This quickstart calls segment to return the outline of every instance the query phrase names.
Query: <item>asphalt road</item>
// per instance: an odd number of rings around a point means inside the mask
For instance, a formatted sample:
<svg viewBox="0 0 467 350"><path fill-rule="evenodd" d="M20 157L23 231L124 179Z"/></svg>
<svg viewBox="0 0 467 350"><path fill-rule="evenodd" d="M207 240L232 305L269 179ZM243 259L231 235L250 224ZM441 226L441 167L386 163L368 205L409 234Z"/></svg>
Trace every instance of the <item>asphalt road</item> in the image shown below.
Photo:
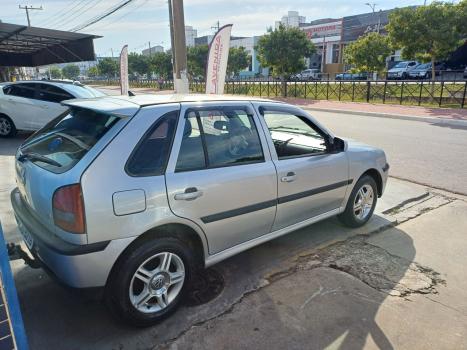
<svg viewBox="0 0 467 350"><path fill-rule="evenodd" d="M411 121L337 113L310 111L312 115L334 132L338 136L354 139L384 149L391 167L389 175L396 177L466 195L467 191L467 127L451 126L444 124L434 124L427 122Z"/></svg>

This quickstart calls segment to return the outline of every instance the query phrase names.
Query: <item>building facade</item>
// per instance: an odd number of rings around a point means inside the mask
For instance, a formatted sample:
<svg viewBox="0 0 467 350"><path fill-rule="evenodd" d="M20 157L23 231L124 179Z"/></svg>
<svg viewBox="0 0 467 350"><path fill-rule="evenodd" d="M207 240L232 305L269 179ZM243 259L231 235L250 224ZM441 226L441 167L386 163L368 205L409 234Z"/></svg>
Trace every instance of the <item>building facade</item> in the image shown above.
<svg viewBox="0 0 467 350"><path fill-rule="evenodd" d="M142 50L142 55L146 56L150 56L155 53L165 52L163 46L159 45L155 45L157 46L150 47L147 49Z"/></svg>
<svg viewBox="0 0 467 350"><path fill-rule="evenodd" d="M275 21L275 26L276 30L281 24L288 28L290 27L294 27L296 28L300 26L300 24L305 23L306 19L304 16L300 16L298 11L288 11L288 14L282 17L280 21Z"/></svg>
<svg viewBox="0 0 467 350"><path fill-rule="evenodd" d="M195 46L195 40L197 37L197 30L195 29L191 26L185 26L185 35L186 45L187 47L191 47Z"/></svg>

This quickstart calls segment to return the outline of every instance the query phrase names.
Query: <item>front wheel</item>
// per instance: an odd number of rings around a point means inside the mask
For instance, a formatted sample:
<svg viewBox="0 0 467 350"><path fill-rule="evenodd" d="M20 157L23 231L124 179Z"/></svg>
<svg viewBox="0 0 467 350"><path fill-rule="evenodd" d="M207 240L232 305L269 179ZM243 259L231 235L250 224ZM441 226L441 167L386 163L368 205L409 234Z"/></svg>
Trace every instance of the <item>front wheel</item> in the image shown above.
<svg viewBox="0 0 467 350"><path fill-rule="evenodd" d="M111 312L120 319L135 326L145 327L156 323L171 314L178 307L190 281L195 260L193 254L185 243L176 238L162 237L152 240L148 240L123 256L113 270L106 288L106 302Z"/></svg>
<svg viewBox="0 0 467 350"><path fill-rule="evenodd" d="M377 188L375 180L370 175L365 175L359 179L351 193L344 212L338 216L342 223L349 227L355 228L364 225L371 217L374 211L377 201Z"/></svg>

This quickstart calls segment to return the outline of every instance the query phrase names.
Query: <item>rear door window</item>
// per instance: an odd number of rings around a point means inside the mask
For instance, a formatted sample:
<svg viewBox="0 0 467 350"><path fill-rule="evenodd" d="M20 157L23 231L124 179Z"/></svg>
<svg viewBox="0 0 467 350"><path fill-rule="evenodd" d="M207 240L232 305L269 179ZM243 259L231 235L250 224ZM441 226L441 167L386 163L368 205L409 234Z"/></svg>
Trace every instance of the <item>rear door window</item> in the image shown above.
<svg viewBox="0 0 467 350"><path fill-rule="evenodd" d="M73 96L64 90L55 86L48 84L39 84L39 99L45 101L50 102L59 103L65 100L74 98L74 96Z"/></svg>
<svg viewBox="0 0 467 350"><path fill-rule="evenodd" d="M55 119L38 132L31 137L21 148L22 157L31 161L45 169L55 173L62 173L73 167L118 121L119 117L86 109L74 107Z"/></svg>

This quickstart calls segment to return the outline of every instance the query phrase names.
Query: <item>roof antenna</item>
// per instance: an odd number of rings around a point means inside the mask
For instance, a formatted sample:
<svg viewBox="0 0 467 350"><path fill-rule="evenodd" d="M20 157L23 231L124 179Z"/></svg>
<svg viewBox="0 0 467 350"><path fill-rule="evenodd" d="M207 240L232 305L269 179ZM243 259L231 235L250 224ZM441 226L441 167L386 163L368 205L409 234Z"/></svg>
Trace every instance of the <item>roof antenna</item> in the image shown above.
<svg viewBox="0 0 467 350"><path fill-rule="evenodd" d="M135 94L131 91L129 89L128 94L130 96L135 96Z"/></svg>

